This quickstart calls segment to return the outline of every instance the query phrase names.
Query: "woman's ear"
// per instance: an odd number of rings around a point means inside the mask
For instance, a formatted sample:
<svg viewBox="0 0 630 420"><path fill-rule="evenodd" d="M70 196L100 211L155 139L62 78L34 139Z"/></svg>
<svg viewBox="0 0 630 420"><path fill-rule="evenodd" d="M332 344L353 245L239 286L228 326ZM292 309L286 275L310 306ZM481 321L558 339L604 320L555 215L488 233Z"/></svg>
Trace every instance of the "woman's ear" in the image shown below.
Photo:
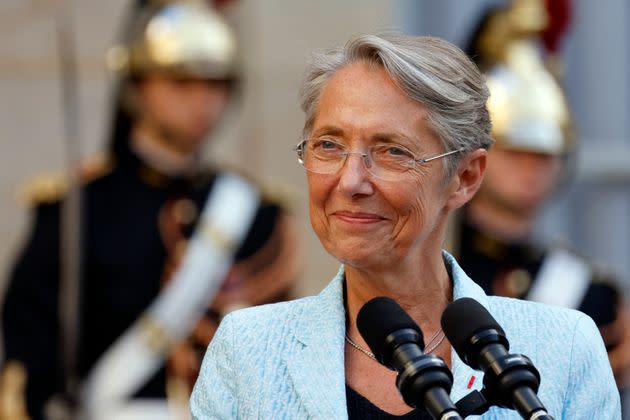
<svg viewBox="0 0 630 420"><path fill-rule="evenodd" d="M456 209L467 203L479 189L485 172L488 153L486 149L477 149L463 158L460 162L457 170L451 181L452 189L451 187L447 205L450 210Z"/></svg>

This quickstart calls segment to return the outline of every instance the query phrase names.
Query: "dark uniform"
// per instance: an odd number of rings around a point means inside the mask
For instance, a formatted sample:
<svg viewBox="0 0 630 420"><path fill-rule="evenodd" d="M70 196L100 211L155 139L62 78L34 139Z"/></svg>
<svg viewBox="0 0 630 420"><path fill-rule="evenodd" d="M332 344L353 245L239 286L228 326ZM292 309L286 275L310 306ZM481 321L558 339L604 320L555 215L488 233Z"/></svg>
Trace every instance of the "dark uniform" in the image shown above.
<svg viewBox="0 0 630 420"><path fill-rule="evenodd" d="M484 225L494 225L492 217L498 217L484 211L511 212L521 224L533 225L536 208L523 209L523 214L504 204L512 200L516 183L524 179L518 171L532 170L533 165L514 168L515 174L493 172L494 179L486 179L477 196L451 220L447 247L456 257L467 274L489 294L506 296L569 306L590 315L599 327L610 355L628 345L628 334L623 334L627 321L623 308L621 294L613 277L584 258L563 247L555 247L531 240L525 233L520 239L509 242L497 238L491 231L483 230L472 222L472 208L486 218ZM562 89L555 76L550 72L542 46L543 38L555 46L566 25L566 20L560 22L546 10L543 2L515 2L505 7L492 8L483 16L467 48L467 52L485 74L490 93L488 108L493 124L492 135L501 154L489 153L488 160L528 155L537 159L554 159L560 165L564 165L574 146L572 136L570 112ZM539 207L549 191L540 189L535 206ZM550 176L560 178L559 173L535 173L539 177ZM506 219L497 224L505 229ZM548 50L551 59L555 51Z"/></svg>
<svg viewBox="0 0 630 420"><path fill-rule="evenodd" d="M117 158L111 171L89 182L84 188L82 259L82 279L78 369L81 377L85 376L98 359L156 298L160 292L170 254L160 231L160 213L175 203L189 200L199 210L212 190L217 171L205 170L185 178L171 178L150 167L129 150ZM3 312L3 321L6 359L20 361L26 366L28 376L27 399L29 412L37 418L45 401L55 392L60 390L60 370L58 308L60 261L60 201L39 203L35 209L35 220L28 241L11 274ZM294 247L283 225L286 221L286 211L277 203L265 200L260 205L251 229L236 256L236 263L254 259L259 252L273 257L264 261L258 271L273 270L272 265L283 264L280 257ZM137 397L165 397L166 369L162 369L137 392ZM189 237L194 229L197 216L184 222L185 237ZM276 296L268 297L267 302L284 299L288 296L288 289L282 288ZM216 317L221 308L211 308L207 316ZM283 278L269 278L269 282L282 282Z"/></svg>
<svg viewBox="0 0 630 420"><path fill-rule="evenodd" d="M530 291L536 283L541 266L554 248L530 241L508 243L483 232L467 221L464 209L458 224L457 234L459 238L458 245L453 251L465 272L490 295L502 295L526 300ZM577 255L573 256L582 260L590 269L590 281L579 303L575 308L591 316L599 327L609 324L615 320L620 296L609 274Z"/></svg>
<svg viewBox="0 0 630 420"><path fill-rule="evenodd" d="M124 107L124 93L117 103L118 111L111 147L111 158L85 173L82 187L81 226L80 291L77 374L83 380L99 359L157 298L178 267L205 203L221 170L193 166L181 176L170 176L147 163L130 146L130 127L136 115ZM60 349L59 290L63 267L60 261L61 209L64 200L63 187L50 194L35 193L34 222L26 244L11 272L3 310L3 328L7 371L16 373L22 365L26 371L26 404L30 417L42 418L45 405L51 396L64 390L63 356ZM296 242L291 217L280 202L263 193L253 224L235 256L235 261L214 301L208 303L208 311L184 343L175 343L160 370L136 391L134 398L165 398L168 382L175 376L177 384L186 383L188 393L197 373L177 369L178 353L188 364L193 354L200 365L204 351L222 315L238 306L262 304L287 299L297 277ZM123 54L117 53L124 87L152 72L178 79L194 78L215 83L232 83L235 50L231 32L220 17L200 3L182 2L169 6L150 6L132 24L131 38ZM164 44L172 48L169 54L155 55ZM154 20L161 31L146 30Z"/></svg>

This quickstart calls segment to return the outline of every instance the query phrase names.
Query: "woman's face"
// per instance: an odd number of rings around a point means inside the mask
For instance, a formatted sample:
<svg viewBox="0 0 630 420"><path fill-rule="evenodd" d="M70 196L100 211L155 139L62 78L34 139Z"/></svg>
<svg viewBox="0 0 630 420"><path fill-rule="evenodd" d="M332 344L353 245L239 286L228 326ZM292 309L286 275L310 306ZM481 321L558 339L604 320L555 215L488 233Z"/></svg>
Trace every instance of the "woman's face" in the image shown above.
<svg viewBox="0 0 630 420"><path fill-rule="evenodd" d="M356 155L350 155L338 173L328 175L307 172L309 190L311 223L320 240L329 253L346 264L359 268L382 268L419 257L426 251L441 248L442 228L447 212L448 183L444 182L443 160L436 160L401 174L396 181L386 181L375 177L367 171L361 158ZM370 145L393 142L404 146L420 158L445 152L440 142L426 122L425 108L408 98L392 81L383 70L359 63L346 66L333 75L322 91L310 138L330 137L346 144L351 152L365 152Z"/></svg>

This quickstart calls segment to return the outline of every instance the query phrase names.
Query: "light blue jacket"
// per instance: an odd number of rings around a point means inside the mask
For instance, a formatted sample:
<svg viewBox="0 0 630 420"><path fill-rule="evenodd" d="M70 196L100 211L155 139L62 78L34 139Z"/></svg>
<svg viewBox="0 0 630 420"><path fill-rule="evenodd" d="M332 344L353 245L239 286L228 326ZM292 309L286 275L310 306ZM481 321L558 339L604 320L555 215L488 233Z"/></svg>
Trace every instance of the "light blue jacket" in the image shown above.
<svg viewBox="0 0 630 420"><path fill-rule="evenodd" d="M344 272L342 267L331 283L318 295L297 300L235 311L224 319L206 354L190 402L193 419L347 419L344 367L344 345L345 317L342 288ZM528 355L541 374L540 399L555 419L601 419L612 420L621 418L619 396L599 332L590 317L576 311L518 300L487 296L463 271L451 256L445 253L444 258L453 280L454 298L472 297L484 305L502 326L511 345L510 352ZM453 350L451 356L454 381L451 397L455 402L474 389L481 389L483 374L473 370L463 363ZM520 419L516 411L492 407L481 419ZM474 375L472 388L467 388Z"/></svg>

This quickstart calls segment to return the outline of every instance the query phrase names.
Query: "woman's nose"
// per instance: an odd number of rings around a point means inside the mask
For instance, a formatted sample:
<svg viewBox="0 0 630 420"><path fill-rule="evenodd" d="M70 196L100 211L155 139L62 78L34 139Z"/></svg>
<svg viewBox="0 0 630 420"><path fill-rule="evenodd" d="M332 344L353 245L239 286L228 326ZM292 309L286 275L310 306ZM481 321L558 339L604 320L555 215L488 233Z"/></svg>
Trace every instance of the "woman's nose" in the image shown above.
<svg viewBox="0 0 630 420"><path fill-rule="evenodd" d="M371 175L368 170L370 163L367 156L361 153L348 153L345 161L340 170L338 184L338 190L344 194L349 196L353 196L358 194L365 195L369 195L373 193L373 186L371 180Z"/></svg>

